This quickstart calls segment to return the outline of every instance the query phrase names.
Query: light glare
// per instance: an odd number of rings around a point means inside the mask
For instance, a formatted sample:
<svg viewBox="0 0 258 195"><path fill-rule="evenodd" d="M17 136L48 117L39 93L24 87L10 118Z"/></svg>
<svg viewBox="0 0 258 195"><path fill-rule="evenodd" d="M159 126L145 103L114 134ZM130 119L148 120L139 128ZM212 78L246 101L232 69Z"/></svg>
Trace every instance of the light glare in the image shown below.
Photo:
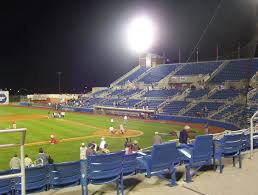
<svg viewBox="0 0 258 195"><path fill-rule="evenodd" d="M136 19L135 19L128 25L127 32L127 40L129 47L139 53L144 52L150 48L153 43L154 37L154 30L152 22L147 18L145 17L141 17Z"/></svg>

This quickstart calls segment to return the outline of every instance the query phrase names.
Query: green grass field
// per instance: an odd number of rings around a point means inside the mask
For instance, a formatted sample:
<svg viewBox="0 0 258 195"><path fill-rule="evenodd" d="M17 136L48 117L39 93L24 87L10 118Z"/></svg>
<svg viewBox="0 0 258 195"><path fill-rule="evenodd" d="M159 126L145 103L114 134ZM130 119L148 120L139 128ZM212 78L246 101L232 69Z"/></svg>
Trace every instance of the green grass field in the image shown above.
<svg viewBox="0 0 258 195"><path fill-rule="evenodd" d="M0 129L4 129L9 128L13 120L16 120L17 128L23 127L27 128L26 141L27 146L25 146L25 151L34 161L38 152L39 146L43 148L47 154L51 155L55 162L59 162L79 160L79 148L81 143L83 142L87 144L90 142L95 141L99 144L101 135L93 135L95 132L100 130L108 132L111 116L104 116L87 114L73 113L66 113L65 119L53 119L55 118L48 119L48 110L22 107L6 106L0 106ZM133 119L128 119L127 129L138 130L143 132L144 134L140 136L131 138L133 140L137 140L141 148L152 146L152 139L155 131L166 133L182 129L182 125L175 125L157 121L148 121ZM8 169L10 159L16 152L19 156L19 148L10 148L8 149L4 148L0 150L0 170ZM123 150L124 138L105 137L110 146L110 150L113 151ZM0 134L0 144L15 143L19 142L20 136L17 134ZM51 134L55 135L59 141L59 144L53 145L47 143ZM114 117L115 128L119 128L119 124L123 122L123 117ZM163 139L165 141L173 139L171 136L164 136ZM61 142L64 138L68 142ZM71 138L77 138L73 140L68 140ZM44 141L44 143L38 143Z"/></svg>

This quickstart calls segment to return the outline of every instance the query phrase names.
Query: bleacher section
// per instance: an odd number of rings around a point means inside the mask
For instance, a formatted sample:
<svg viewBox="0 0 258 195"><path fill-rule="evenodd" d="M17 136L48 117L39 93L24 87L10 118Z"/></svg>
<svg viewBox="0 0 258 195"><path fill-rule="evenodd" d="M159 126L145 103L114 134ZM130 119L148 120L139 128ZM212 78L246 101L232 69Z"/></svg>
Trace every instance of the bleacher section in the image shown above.
<svg viewBox="0 0 258 195"><path fill-rule="evenodd" d="M126 100L119 104L119 107L126 108L134 108L136 104L140 103L142 100L138 99L130 99Z"/></svg>
<svg viewBox="0 0 258 195"><path fill-rule="evenodd" d="M257 72L258 62L256 58L251 65L249 60L238 60L232 61L229 63L216 75L214 77L211 81L211 83L222 83L228 80L230 81L234 81L245 80L250 78L255 74L256 70Z"/></svg>
<svg viewBox="0 0 258 195"><path fill-rule="evenodd" d="M227 107L222 111L216 114L212 117L213 119L220 120L224 119L228 116L232 115L240 110L243 105L238 104L235 104L231 105Z"/></svg>
<svg viewBox="0 0 258 195"><path fill-rule="evenodd" d="M131 96L135 94L140 92L142 90L140 89L133 89L125 91L122 95L128 97L126 96Z"/></svg>
<svg viewBox="0 0 258 195"><path fill-rule="evenodd" d="M163 64L150 68L138 67L126 76L121 78L119 83L111 87L88 95L82 96L77 100L75 99L68 102L65 106L93 109L95 105L98 106L110 107L107 109L118 108L126 108L153 110L166 115L172 115L214 119L228 122L235 124L243 123L246 127L247 121L243 122L243 115L250 117L258 108L257 104L258 100L258 93L253 89L248 95L248 100L250 105L250 109L245 109L247 90L242 89L245 85L241 80L254 75L257 70L258 64L258 59L254 59L250 69L249 61L244 59L232 60L213 62L205 62L182 64ZM173 81L173 79L164 80L170 73L172 77L181 75L183 79ZM208 80L196 79L191 75L202 77L207 79L207 74L213 76ZM241 84L235 83L222 83L227 80L242 82ZM122 86L128 81L132 82L130 85ZM190 79L185 79L188 75Z"/></svg>
<svg viewBox="0 0 258 195"><path fill-rule="evenodd" d="M190 75L197 75L201 74L205 75L206 74L210 74L215 70L218 68L221 63L222 62L205 62L203 63L194 63L186 64L183 68L178 71L177 71L175 75L185 75L183 76Z"/></svg>
<svg viewBox="0 0 258 195"><path fill-rule="evenodd" d="M144 97L153 97L164 98L171 97L177 94L179 91L180 90L176 89L162 90L164 89L160 90L151 90L146 92L143 96Z"/></svg>
<svg viewBox="0 0 258 195"><path fill-rule="evenodd" d="M138 70L129 75L118 83L117 85L122 85L126 84L127 81L132 82L136 79L146 71L147 71L147 68L143 67L140 67Z"/></svg>
<svg viewBox="0 0 258 195"><path fill-rule="evenodd" d="M154 83L159 81L165 77L173 71L180 65L178 64L175 64L171 65L160 65L153 68L148 71L143 78L142 78L137 82L144 82L145 84L149 84Z"/></svg>
<svg viewBox="0 0 258 195"><path fill-rule="evenodd" d="M154 110L158 109L159 105L165 101L162 100L147 100L141 105L144 106L146 109L146 107L150 110Z"/></svg>
<svg viewBox="0 0 258 195"><path fill-rule="evenodd" d="M223 105L223 103L213 102L200 102L184 114L185 116L200 117L207 117L207 114L210 112L218 110L219 107Z"/></svg>
<svg viewBox="0 0 258 195"><path fill-rule="evenodd" d="M187 108L186 107L189 103L190 102L182 101L172 101L163 108L163 112L164 112L171 115L177 115L181 109L182 110L183 108Z"/></svg>
<svg viewBox="0 0 258 195"><path fill-rule="evenodd" d="M120 95L125 91L123 89L119 89L114 91L109 95L113 96L117 96Z"/></svg>
<svg viewBox="0 0 258 195"><path fill-rule="evenodd" d="M234 98L239 95L242 91L238 90L230 89L223 89L225 90L220 90L215 93L208 98L211 99L230 99Z"/></svg>
<svg viewBox="0 0 258 195"><path fill-rule="evenodd" d="M208 90L202 89L198 89L200 90L191 90L190 92L186 98L192 98L190 99L200 98L206 95L208 95Z"/></svg>

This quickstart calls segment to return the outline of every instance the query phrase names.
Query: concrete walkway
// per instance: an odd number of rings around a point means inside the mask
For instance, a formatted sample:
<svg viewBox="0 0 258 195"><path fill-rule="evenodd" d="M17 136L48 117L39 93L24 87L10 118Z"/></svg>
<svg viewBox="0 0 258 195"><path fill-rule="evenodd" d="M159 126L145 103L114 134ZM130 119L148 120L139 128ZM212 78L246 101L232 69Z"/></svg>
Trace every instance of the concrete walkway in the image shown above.
<svg viewBox="0 0 258 195"><path fill-rule="evenodd" d="M253 161L249 159L249 154L245 154L244 156L242 169L238 169L238 163L236 167L232 167L232 159L225 159L224 162L225 166L222 174L219 173L218 169L216 173L211 169L199 172L199 174L193 178L193 182L189 183L185 183L183 180L185 179L185 170L183 166L177 169L177 176L178 186L174 187L169 187L168 182L157 177L147 178L140 174L130 177L126 178L124 182L125 184L125 194L128 195L166 195L170 194L179 195L239 195L258 195L258 151L255 151L254 157ZM114 184L108 184L99 186L89 185L89 194L100 195L106 194L111 195L116 194L116 189ZM45 195L81 195L81 189L80 185L75 187L65 188L64 189L52 190L38 194Z"/></svg>

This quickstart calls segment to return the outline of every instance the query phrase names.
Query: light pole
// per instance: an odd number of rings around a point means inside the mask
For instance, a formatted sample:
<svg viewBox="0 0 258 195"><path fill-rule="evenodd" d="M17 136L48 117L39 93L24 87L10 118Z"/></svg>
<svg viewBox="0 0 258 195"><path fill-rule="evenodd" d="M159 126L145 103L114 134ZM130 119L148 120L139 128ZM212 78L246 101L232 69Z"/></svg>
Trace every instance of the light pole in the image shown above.
<svg viewBox="0 0 258 195"><path fill-rule="evenodd" d="M58 76L58 91L60 95L61 92L61 76L62 72L57 72Z"/></svg>

